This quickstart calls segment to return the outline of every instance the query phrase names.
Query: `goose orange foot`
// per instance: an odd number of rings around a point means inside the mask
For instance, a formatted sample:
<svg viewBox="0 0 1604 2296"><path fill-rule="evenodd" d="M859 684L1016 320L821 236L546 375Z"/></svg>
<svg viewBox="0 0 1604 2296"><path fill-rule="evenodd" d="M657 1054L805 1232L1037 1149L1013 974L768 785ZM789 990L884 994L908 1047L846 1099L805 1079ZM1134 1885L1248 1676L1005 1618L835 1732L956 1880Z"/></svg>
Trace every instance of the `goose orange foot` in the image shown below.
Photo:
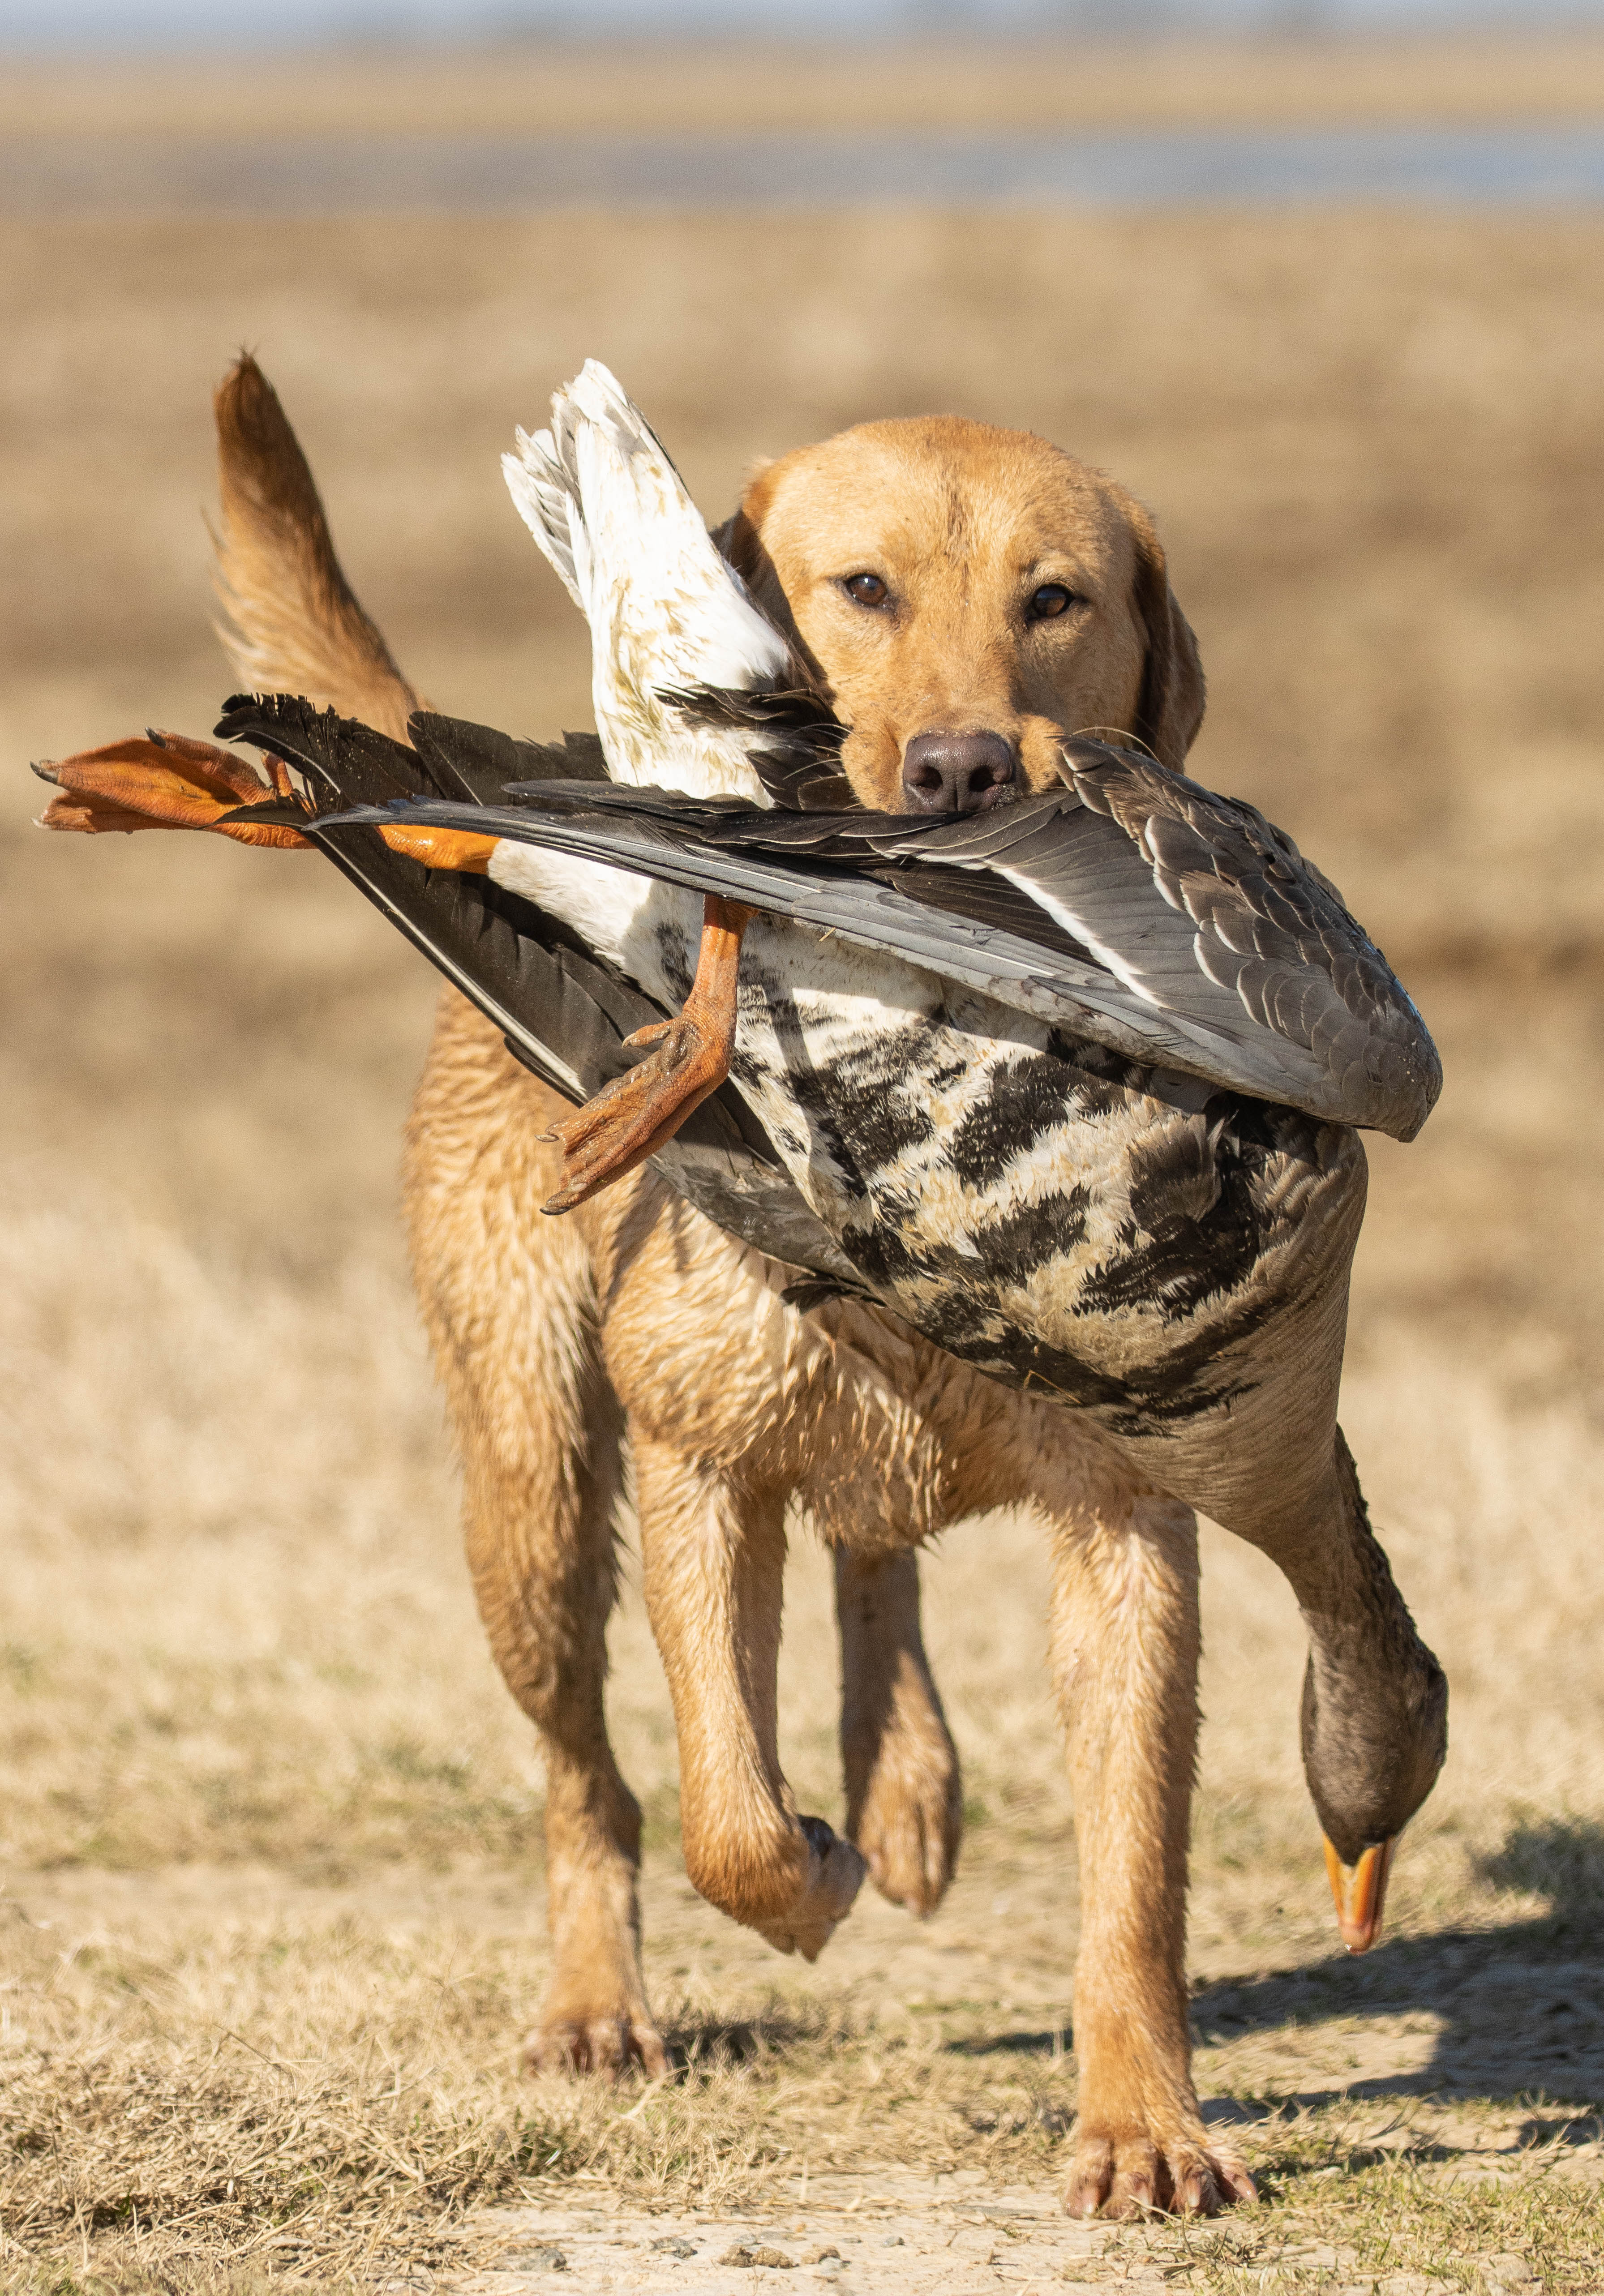
<svg viewBox="0 0 1604 2296"><path fill-rule="evenodd" d="M624 1041L629 1047L652 1046L649 1056L608 1085L543 1136L563 1149L564 1185L542 1207L546 1214L559 1215L573 1209L644 1161L676 1133L686 1119L726 1079L736 1027L737 976L742 937L755 911L740 903L707 897L695 979L680 1014L637 1031Z"/></svg>
<svg viewBox="0 0 1604 2296"><path fill-rule="evenodd" d="M46 807L40 826L54 831L127 833L157 828L218 832L239 842L290 849L312 849L306 837L281 820L258 823L230 817L254 805L272 806L276 814L296 800L289 775L279 761L270 761L267 781L242 758L206 742L175 734L149 731L145 735L113 742L58 762L37 762L32 770L61 792Z"/></svg>
<svg viewBox="0 0 1604 2296"><path fill-rule="evenodd" d="M239 756L205 742L167 732L148 731L145 736L123 740L59 762L37 762L34 773L60 790L46 808L39 825L53 831L127 833L152 829L215 832L238 842L282 849L315 850L312 840L282 817L285 807L306 810L282 761L266 758L267 780ZM497 840L483 834L399 824L377 832L391 849L432 868L485 874ZM257 808L272 810L272 819L251 820L249 814Z"/></svg>

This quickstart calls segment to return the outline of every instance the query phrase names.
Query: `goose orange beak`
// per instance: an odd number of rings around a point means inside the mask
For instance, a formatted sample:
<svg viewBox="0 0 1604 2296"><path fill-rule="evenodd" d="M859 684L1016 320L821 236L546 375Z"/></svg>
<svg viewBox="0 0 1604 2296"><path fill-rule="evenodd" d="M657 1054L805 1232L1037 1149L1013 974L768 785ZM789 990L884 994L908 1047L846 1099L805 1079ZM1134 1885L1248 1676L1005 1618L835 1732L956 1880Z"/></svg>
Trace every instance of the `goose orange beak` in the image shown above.
<svg viewBox="0 0 1604 2296"><path fill-rule="evenodd" d="M1340 1934L1350 1954L1356 1955L1368 1951L1380 1934L1387 1882L1399 1839L1395 1836L1367 1848L1353 1866L1345 1865L1328 1839L1324 1839L1326 1865L1336 1904Z"/></svg>

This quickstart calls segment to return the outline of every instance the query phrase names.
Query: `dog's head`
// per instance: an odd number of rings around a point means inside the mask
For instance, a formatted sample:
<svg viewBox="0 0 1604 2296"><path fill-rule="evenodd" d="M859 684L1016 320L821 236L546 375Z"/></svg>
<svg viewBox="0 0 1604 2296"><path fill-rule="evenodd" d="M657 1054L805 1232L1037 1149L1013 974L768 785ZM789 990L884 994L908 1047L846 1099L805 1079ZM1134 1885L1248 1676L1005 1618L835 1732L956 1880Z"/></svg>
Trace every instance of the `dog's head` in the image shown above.
<svg viewBox="0 0 1604 2296"><path fill-rule="evenodd" d="M955 417L924 417L869 422L761 467L718 540L762 606L779 622L849 729L843 762L861 800L882 810L971 810L1057 783L1057 743L1077 731L1113 729L1143 742L1166 765L1180 768L1204 714L1204 682L1194 637L1170 591L1164 557L1147 512L1119 486L1041 439Z"/></svg>

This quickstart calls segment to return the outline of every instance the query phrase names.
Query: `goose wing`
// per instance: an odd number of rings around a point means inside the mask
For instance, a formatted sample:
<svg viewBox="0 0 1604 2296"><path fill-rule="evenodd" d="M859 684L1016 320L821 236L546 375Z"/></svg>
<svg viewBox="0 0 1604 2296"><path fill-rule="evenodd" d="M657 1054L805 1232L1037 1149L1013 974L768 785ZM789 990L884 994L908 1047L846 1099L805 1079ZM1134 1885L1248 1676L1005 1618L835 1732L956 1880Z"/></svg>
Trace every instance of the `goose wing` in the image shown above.
<svg viewBox="0 0 1604 2296"><path fill-rule="evenodd" d="M1245 1013L1271 1055L1320 1070L1332 1111L1345 1121L1411 1139L1424 1123L1442 1089L1441 1061L1416 1004L1329 881L1302 856L1295 841L1246 802L1222 797L1139 755L1077 740L1065 745L1062 769L1090 818L1107 822L1124 840L1119 866L1086 875L1049 852L1030 890L1118 968L1123 963L1136 992L1176 1011L1223 1026ZM1120 848L1106 835L1099 842L1108 857Z"/></svg>
<svg viewBox="0 0 1604 2296"><path fill-rule="evenodd" d="M514 739L493 729L417 712L413 720L414 749L297 697L233 697L216 730L219 738L252 743L303 775L309 813L293 807L284 817L319 843L328 858L505 1033L514 1054L568 1098L580 1101L630 1064L619 1049L624 1035L662 1015L653 1000L584 950L563 924L486 879L429 869L391 849L369 829L339 825L354 800L372 807L428 795L480 811L479 789L497 787L508 767L539 779L560 774L566 787L588 785L592 761L584 737L550 747Z"/></svg>
<svg viewBox="0 0 1604 2296"><path fill-rule="evenodd" d="M568 734L561 745L536 745L479 726L420 712L412 719L413 750L302 700L276 695L234 698L217 729L219 738L246 742L280 758L304 777L310 810L286 808L285 822L316 840L338 869L501 1031L513 1055L567 1099L580 1104L643 1056L623 1044L631 1032L667 1017L662 1006L584 947L562 922L484 877L430 869L391 849L370 828L338 821L354 800L374 808L424 794L454 803L477 822L474 789L499 789L508 772L531 779L562 775L567 787L606 779L595 736ZM667 1179L712 1220L772 1259L811 1271L828 1291L861 1289L861 1280L786 1177L759 1121L728 1086L702 1104L654 1160ZM250 817L259 822L271 808L254 807Z"/></svg>
<svg viewBox="0 0 1604 2296"><path fill-rule="evenodd" d="M876 840L881 850L915 854L926 865L909 873L931 885L950 867L1002 878L1146 1004L1195 1023L1234 1046L1235 1082L1320 1115L1411 1138L1420 1129L1441 1089L1441 1063L1417 1008L1333 886L1255 807L1219 795L1139 754L1083 739L1065 743L1061 768L1072 805L1049 801L1039 821L1022 820L1016 806L948 825L923 849ZM999 917L1004 928L1033 936L1041 926Z"/></svg>
<svg viewBox="0 0 1604 2296"><path fill-rule="evenodd" d="M1064 789L977 816L953 817L785 812L647 789L575 789L550 780L508 789L509 805L482 809L476 825L497 835L549 846L795 917L1041 1014L1152 1067L1172 1068L1328 1119L1413 1137L1441 1089L1440 1062L1418 1011L1333 889L1254 808L1211 792L1133 754L1080 741L1065 746ZM460 815L424 804L419 820L458 826Z"/></svg>

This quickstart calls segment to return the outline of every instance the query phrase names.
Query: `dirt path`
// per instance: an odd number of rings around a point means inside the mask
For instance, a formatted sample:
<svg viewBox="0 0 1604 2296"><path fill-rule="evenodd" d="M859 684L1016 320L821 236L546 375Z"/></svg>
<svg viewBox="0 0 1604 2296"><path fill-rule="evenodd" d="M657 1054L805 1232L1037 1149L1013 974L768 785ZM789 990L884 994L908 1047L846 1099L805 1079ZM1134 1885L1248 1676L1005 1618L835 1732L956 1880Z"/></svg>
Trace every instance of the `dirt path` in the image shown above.
<svg viewBox="0 0 1604 2296"><path fill-rule="evenodd" d="M1278 1961L1231 1967L1230 1900L1212 1876L1199 1883L1195 2014L1204 2112L1255 2166L1264 2202L1209 2226L1072 2225L1057 2205L1074 2105L1073 2042L1065 2023L1074 1874L1064 1849L982 1835L945 1908L920 1927L870 1897L814 1967L779 1958L696 1900L670 1851L649 1858L645 1888L650 1982L679 2070L667 2084L615 2088L515 2076L512 2048L539 1996L546 1955L535 1874L527 1866L377 1867L338 1883L250 1867L12 1874L5 2019L25 2120L29 2044L43 2041L70 2117L84 2081L169 2085L201 2178L238 2144L237 2128L280 2127L289 2179L312 2111L361 2120L397 2100L395 2129L415 2127L407 2093L448 2100L433 2156L404 2134L379 2140L427 2182L464 2143L515 2149L530 2168L499 2205L397 2212L360 2242L333 2219L312 2241L289 2210L208 2255L251 2254L300 2278L344 2265L365 2284L494 2296L549 2286L741 2296L771 2282L922 2295L1161 2282L1208 2289L1381 2290L1383 2295L1604 2287L1604 1971L1587 1906L1477 1929L1402 1928L1361 1963L1332 1954L1320 1901L1283 1911ZM165 2191L114 2125L93 2160L63 2158L53 2172L83 2205L142 2176L145 2206L183 2216L185 2162L175 2152ZM212 2111L201 2077L232 2044L231 2089Z"/></svg>

